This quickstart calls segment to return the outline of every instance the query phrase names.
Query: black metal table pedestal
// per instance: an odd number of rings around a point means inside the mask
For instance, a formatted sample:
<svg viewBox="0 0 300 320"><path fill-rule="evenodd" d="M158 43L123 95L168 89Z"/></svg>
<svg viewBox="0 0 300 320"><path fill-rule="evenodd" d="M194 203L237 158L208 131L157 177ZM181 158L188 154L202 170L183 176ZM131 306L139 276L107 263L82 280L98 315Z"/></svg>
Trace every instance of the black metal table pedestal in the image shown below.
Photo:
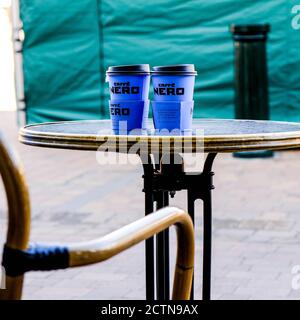
<svg viewBox="0 0 300 320"><path fill-rule="evenodd" d="M202 300L210 300L211 286L211 265L212 211L211 190L214 188L213 183L213 175L212 168L213 162L217 154L211 152L207 157L202 172L184 172L183 163L174 162L174 154L169 164L163 164L160 158L161 164L153 163L152 159L150 155L146 159L141 157L143 162L144 174L145 209L146 215L154 211L154 202L156 202L156 209L159 209L169 204L169 194L173 197L177 191L187 190L187 194L188 212L194 222L195 201L200 198L203 202L203 265ZM157 235L156 240L156 260L154 256L154 238L146 240L146 299L149 300L169 300L170 291L169 260L169 234L168 230ZM191 294L191 301L194 297L194 285ZM155 294L155 274L156 276L156 297Z"/></svg>

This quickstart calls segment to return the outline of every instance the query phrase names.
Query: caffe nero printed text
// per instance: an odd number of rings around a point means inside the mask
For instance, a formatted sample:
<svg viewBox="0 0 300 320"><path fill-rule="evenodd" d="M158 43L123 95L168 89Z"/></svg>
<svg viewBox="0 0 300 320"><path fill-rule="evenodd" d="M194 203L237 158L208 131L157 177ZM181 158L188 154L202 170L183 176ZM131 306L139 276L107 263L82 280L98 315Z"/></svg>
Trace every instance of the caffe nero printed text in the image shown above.
<svg viewBox="0 0 300 320"><path fill-rule="evenodd" d="M114 82L112 87L110 87L111 92L114 94L139 94L139 92L140 88L137 86L131 86L130 82Z"/></svg>
<svg viewBox="0 0 300 320"><path fill-rule="evenodd" d="M130 109L128 108L122 108L121 109L120 104L111 104L110 109L110 114L113 115L121 115L126 116L130 115Z"/></svg>
<svg viewBox="0 0 300 320"><path fill-rule="evenodd" d="M176 87L175 83L160 83L159 85L158 83L158 87L154 87L154 95L173 95L175 96L180 95L184 95L184 88L180 87Z"/></svg>

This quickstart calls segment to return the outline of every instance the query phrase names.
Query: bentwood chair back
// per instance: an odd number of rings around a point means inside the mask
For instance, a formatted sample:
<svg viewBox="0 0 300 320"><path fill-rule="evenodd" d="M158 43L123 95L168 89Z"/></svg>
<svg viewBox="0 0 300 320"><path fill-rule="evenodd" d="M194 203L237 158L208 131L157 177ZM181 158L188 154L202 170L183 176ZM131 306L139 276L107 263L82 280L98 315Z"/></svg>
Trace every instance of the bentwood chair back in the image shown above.
<svg viewBox="0 0 300 320"><path fill-rule="evenodd" d="M177 255L173 287L173 300L188 300L190 296L194 265L194 232L192 222L188 214L178 208L167 207L149 215L101 238L75 244L48 245L46 246L37 244L33 246L29 245L30 225L30 201L28 188L25 181L23 169L18 157L0 133L0 171L6 192L8 208L8 225L6 242L4 246L2 263L6 274L5 278L6 290L0 290L0 299L20 299L22 295L23 279L26 272L38 270L52 270L69 268L87 265L100 262L108 259L144 240L174 225L177 233Z"/></svg>

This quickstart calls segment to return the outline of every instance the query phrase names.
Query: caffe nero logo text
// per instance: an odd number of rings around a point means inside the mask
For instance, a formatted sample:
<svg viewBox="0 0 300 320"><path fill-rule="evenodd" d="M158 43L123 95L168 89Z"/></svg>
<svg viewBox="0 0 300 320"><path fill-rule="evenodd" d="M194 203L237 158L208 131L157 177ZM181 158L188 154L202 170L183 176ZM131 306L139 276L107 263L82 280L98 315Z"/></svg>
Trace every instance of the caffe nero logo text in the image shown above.
<svg viewBox="0 0 300 320"><path fill-rule="evenodd" d="M130 82L114 82L112 87L110 89L113 94L139 94L139 92L140 88L137 86L132 86L131 87Z"/></svg>
<svg viewBox="0 0 300 320"><path fill-rule="evenodd" d="M120 104L115 103L117 104L111 104L110 107L110 114L113 115L121 115L126 116L130 115L130 109L128 108L122 108L121 109Z"/></svg>
<svg viewBox="0 0 300 320"><path fill-rule="evenodd" d="M154 94L157 95L184 95L184 88L176 87L175 83L170 83L166 84L164 83L162 84L158 84L158 87L155 87L154 90Z"/></svg>

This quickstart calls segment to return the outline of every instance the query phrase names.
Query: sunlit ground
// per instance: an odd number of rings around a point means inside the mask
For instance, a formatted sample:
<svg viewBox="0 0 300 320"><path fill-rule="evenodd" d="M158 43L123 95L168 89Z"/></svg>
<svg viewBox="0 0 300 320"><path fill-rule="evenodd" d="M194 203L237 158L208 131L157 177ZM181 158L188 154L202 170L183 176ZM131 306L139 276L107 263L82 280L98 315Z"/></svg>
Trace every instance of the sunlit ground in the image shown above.
<svg viewBox="0 0 300 320"><path fill-rule="evenodd" d="M15 110L16 108L15 96L14 85L14 70L13 57L12 34L10 12L10 1L4 0L0 0L0 111Z"/></svg>

